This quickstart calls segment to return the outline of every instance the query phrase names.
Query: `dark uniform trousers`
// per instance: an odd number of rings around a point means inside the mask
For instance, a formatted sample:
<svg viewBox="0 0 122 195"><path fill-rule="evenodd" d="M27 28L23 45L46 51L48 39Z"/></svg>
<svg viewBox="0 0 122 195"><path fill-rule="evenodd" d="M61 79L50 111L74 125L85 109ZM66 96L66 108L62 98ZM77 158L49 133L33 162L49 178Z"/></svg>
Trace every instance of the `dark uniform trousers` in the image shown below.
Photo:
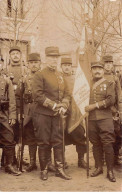
<svg viewBox="0 0 122 195"><path fill-rule="evenodd" d="M4 163L4 155L5 153L6 161L6 165L8 165L12 163L13 162L13 158L15 145L16 144L14 140L14 134L12 128L8 127L8 129L6 125L4 126L1 122L0 124L0 148L4 148L3 149L4 154L2 154L1 163Z"/></svg>
<svg viewBox="0 0 122 195"><path fill-rule="evenodd" d="M114 155L113 144L115 141L115 137L114 126L112 117L112 113L110 108L113 104L115 100L115 96L113 83L108 81L107 80L103 78L97 82L93 82L91 85L90 98L90 104L93 104L97 102L99 103L100 107L90 112L89 113L89 122L88 126L89 130L89 137L90 141L93 145L93 154L95 161L96 167L102 167L102 159L103 149L105 153L105 158L108 171L109 170L111 170L113 166L113 161Z"/></svg>
<svg viewBox="0 0 122 195"><path fill-rule="evenodd" d="M2 148L6 148L6 150L9 146L10 148L15 146L14 135L11 128L11 131L6 127L0 123L0 147Z"/></svg>
<svg viewBox="0 0 122 195"><path fill-rule="evenodd" d="M114 129L113 120L111 119L102 119L104 120L92 121L94 120L89 121L89 125L88 123L89 129L89 137L90 141L93 145L93 152L94 158L98 167L100 167L102 166L101 162L102 164L103 149L105 152L105 157L106 161L109 160L111 161L110 157L114 158L113 157L114 152L113 149L113 143L115 142L115 138ZM107 161L106 163L108 164ZM109 159L108 157L109 155Z"/></svg>
<svg viewBox="0 0 122 195"><path fill-rule="evenodd" d="M61 154L63 151L63 133L60 124L60 116L49 116L41 114L34 114L33 121L34 127L34 132L37 142L38 147L39 145L39 152L41 149L41 154L43 150L44 153L45 151L46 157L46 162L50 161L48 160L51 149L53 146L54 156L55 161L57 161L56 156L57 158L58 150ZM43 163L41 158L41 168L42 170L45 169L45 162ZM58 155L58 161L62 162L62 156L60 160Z"/></svg>
<svg viewBox="0 0 122 195"><path fill-rule="evenodd" d="M63 133L62 135L62 130L60 126L60 119L59 115L57 116L47 116L39 114L35 114L34 119L33 117L34 125L35 126L37 127L34 129L35 137L36 135L38 145L43 145L41 144L47 145L51 145L51 147L56 147L61 144L62 144L63 136L62 138Z"/></svg>

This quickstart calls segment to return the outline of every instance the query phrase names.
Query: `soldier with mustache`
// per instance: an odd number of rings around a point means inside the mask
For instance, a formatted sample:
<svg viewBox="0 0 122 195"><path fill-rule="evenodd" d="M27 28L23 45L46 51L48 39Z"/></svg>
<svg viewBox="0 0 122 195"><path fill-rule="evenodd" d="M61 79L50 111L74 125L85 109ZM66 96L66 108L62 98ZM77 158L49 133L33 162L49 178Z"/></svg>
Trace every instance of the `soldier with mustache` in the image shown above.
<svg viewBox="0 0 122 195"><path fill-rule="evenodd" d="M114 86L113 82L109 81L104 78L104 64L101 62L94 62L92 63L91 64L91 68L92 76L93 78L91 82L90 93L90 100L89 105L85 107L85 111L90 113L89 114L89 120L88 124L89 132L89 139L93 146L93 154L95 162L96 166L97 165L95 170L91 175L91 177L95 177L103 173L103 167L102 158L103 150L105 154L105 159L107 167L107 178L112 182L116 182L116 180L113 172L114 154L113 145L115 141L115 135L113 122L112 115L111 106L114 105L115 99L115 95Z"/></svg>

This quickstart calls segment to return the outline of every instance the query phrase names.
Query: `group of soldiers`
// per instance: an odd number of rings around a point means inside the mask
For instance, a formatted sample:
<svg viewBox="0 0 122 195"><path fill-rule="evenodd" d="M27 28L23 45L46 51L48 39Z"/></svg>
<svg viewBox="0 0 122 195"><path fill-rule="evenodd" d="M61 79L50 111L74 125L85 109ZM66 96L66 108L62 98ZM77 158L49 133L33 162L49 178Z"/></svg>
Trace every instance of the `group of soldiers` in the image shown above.
<svg viewBox="0 0 122 195"><path fill-rule="evenodd" d="M57 71L57 65L59 64L60 56L59 47L47 47L45 50L46 67L41 70L41 58L39 53L32 53L28 55L28 72L24 71L21 65L21 49L17 46L15 46L10 49L10 62L6 74L3 69L4 60L1 54L0 63L0 79L1 83L0 94L0 147L3 148L3 153L1 162L4 166L6 172L15 175L19 175L22 173L16 169L14 165L17 163L16 146L20 139L19 135L21 119L21 96L23 99L23 121L22 150L24 154L24 145L29 145L29 150L30 162L26 169L27 173L37 169L36 161L37 149L41 172L41 180L48 180L48 171L53 171L57 177L60 177L67 180L72 178L66 174L65 169L67 166L64 153L66 145L72 144L76 145L76 151L78 155L78 167L86 169L87 165L84 159L84 156L86 152L86 141L85 130L82 119L81 121L82 115L76 106L74 110L75 103L72 94L75 80L75 76L72 72L72 59L69 57L61 57L61 66L62 72ZM113 171L114 164L121 164L120 154L122 149L121 145L122 133L122 92L120 82L118 77L113 74L113 60L112 56L103 56L103 62L91 62L91 68L92 80L90 86L90 100L89 105L85 107L85 111L89 114L88 121L89 139L93 146L93 154L95 162L95 170L90 176L95 177L103 173L103 162L105 157L107 168L107 177L112 182L116 181ZM75 121L76 112L79 120L77 120L73 128L69 132L69 124L73 113ZM52 162L52 149L54 156L54 166ZM23 164L27 163L22 159Z"/></svg>

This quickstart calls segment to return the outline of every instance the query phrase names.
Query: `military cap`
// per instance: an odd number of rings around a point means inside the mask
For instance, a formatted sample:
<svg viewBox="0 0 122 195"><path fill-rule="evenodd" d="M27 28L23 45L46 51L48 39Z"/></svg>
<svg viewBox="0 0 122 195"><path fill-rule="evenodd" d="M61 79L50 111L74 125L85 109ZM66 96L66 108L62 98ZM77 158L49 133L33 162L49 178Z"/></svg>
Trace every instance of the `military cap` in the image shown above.
<svg viewBox="0 0 122 195"><path fill-rule="evenodd" d="M38 53L30 53L28 56L28 61L41 61L40 54Z"/></svg>
<svg viewBox="0 0 122 195"><path fill-rule="evenodd" d="M9 53L10 53L15 50L19 51L20 52L21 52L20 47L16 46L12 46L14 47L11 47Z"/></svg>
<svg viewBox="0 0 122 195"><path fill-rule="evenodd" d="M103 56L102 60L104 61L102 62L113 62L113 57L109 55L108 56L106 55L107 56Z"/></svg>
<svg viewBox="0 0 122 195"><path fill-rule="evenodd" d="M91 68L95 67L99 67L104 68L104 64L100 61L96 62L91 62Z"/></svg>
<svg viewBox="0 0 122 195"><path fill-rule="evenodd" d="M2 54L0 54L0 61L4 61Z"/></svg>
<svg viewBox="0 0 122 195"><path fill-rule="evenodd" d="M52 47L47 47L45 50L46 57L47 56L60 56L59 52L59 48L57 47L56 47L50 46Z"/></svg>
<svg viewBox="0 0 122 195"><path fill-rule="evenodd" d="M61 64L72 64L72 58L67 58L69 57L65 58L67 57L63 58L61 58Z"/></svg>

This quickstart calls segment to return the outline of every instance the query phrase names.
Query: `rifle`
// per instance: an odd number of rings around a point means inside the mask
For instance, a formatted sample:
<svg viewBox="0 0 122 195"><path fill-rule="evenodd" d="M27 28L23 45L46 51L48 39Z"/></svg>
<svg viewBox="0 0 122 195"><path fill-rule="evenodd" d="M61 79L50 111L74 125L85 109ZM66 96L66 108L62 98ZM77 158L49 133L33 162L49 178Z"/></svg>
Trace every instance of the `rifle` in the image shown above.
<svg viewBox="0 0 122 195"><path fill-rule="evenodd" d="M20 113L19 128L19 141L18 148L19 146L17 153L17 162L18 166L17 166L20 172L21 171L22 173L22 169L23 155L24 146L23 143L23 135L24 127L23 129L24 114L24 83L22 79L20 86Z"/></svg>
<svg viewBox="0 0 122 195"><path fill-rule="evenodd" d="M87 179L89 176L89 139L88 126L88 116L87 114L85 118L86 128L86 136L87 150L87 157L86 155L87 161L87 170L86 168L87 172Z"/></svg>

